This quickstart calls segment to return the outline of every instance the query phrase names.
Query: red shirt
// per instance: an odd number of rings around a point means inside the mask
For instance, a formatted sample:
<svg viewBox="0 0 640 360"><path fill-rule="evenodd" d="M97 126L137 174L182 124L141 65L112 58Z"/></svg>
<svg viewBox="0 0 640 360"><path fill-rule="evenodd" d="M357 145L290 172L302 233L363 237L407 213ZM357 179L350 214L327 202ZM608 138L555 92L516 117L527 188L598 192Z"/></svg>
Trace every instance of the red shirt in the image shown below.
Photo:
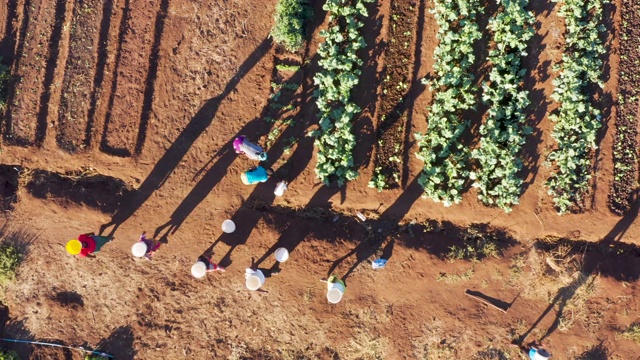
<svg viewBox="0 0 640 360"><path fill-rule="evenodd" d="M83 234L78 237L78 239L82 244L82 248L78 256L82 257L86 257L89 254L95 251L96 247L96 243L94 239L89 235Z"/></svg>

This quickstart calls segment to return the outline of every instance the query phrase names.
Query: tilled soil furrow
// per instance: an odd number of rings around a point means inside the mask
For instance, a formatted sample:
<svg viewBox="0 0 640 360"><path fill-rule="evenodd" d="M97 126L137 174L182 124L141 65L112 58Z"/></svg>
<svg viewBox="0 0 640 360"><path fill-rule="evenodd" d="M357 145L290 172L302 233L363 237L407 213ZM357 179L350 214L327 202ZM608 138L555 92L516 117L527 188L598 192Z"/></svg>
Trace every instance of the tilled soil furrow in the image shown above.
<svg viewBox="0 0 640 360"><path fill-rule="evenodd" d="M106 0L76 0L74 4L70 38L69 53L65 68L61 101L58 113L58 132L56 137L57 143L61 148L69 152L75 152L85 147L87 134L90 130L88 124L92 90L96 68L98 42L100 33L99 24L103 16L103 7Z"/></svg>
<svg viewBox="0 0 640 360"><path fill-rule="evenodd" d="M142 115L146 81L150 65L150 59L155 36L161 36L161 34L154 34L157 9L150 3L138 0L125 1L122 31L125 31L120 37L119 51L116 55L117 59L113 82L114 86L107 111L101 143L101 150L107 153L118 156L131 156L137 140L140 121Z"/></svg>
<svg viewBox="0 0 640 360"><path fill-rule="evenodd" d="M23 19L21 30L20 42L17 53L21 54L14 64L12 75L15 80L15 84L10 96L6 127L5 139L8 143L21 146L29 146L36 145L38 141L42 139L42 128L38 123L38 116L40 112L43 92L47 90L43 81L47 75L48 65L47 61L52 53L49 44L56 20L58 4L53 1L27 0L24 5Z"/></svg>
<svg viewBox="0 0 640 360"><path fill-rule="evenodd" d="M19 30L18 13L18 9L21 4L19 0L8 0L6 4L0 5L0 58L2 58L1 64L10 67L14 60L17 37Z"/></svg>

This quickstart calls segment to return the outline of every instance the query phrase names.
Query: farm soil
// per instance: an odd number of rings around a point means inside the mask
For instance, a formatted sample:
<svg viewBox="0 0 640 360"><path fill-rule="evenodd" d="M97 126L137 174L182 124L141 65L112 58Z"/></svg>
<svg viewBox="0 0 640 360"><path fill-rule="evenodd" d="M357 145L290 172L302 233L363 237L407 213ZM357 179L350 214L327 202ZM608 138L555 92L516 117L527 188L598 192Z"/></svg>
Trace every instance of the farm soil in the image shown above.
<svg viewBox="0 0 640 360"><path fill-rule="evenodd" d="M446 208L421 198L416 178L422 165L414 156L407 156L408 186L380 193L366 186L375 170L370 156L375 144L375 101L380 79L376 76L388 60L379 49L371 49L358 95L366 109L358 120L360 177L342 189L321 186L315 177L313 139L303 136L317 124L312 96L318 34L326 25L320 5L314 5L315 17L308 48L286 60L301 67L290 74L275 68L286 61L268 38L275 0L257 4L246 0L225 1L175 0L163 5L123 1L114 2L108 25L107 52L100 86L96 91L96 115L91 145L71 155L49 140L34 148L2 143L2 163L57 174L76 174L86 168L135 190L119 199L116 190L94 194L103 207L83 203L61 179L46 197L30 191L25 171L16 179L7 166L0 175L12 174L8 183L17 200L7 215L8 226L30 245L30 254L15 280L3 293L2 335L97 348L123 358L220 358L255 359L308 358L464 359L499 354L519 359L510 341L526 333L551 304L556 305L528 336L529 341L551 332L545 342L557 359L573 359L605 349L610 359L633 359L638 345L615 334L638 319L638 248L640 229L635 210L618 217L608 209L609 185L613 178L612 150L615 113L609 116L601 144L592 206L581 213L558 217L543 185L550 171L542 164L553 146L547 114L557 106L550 99L554 64L560 62L563 27L554 2L535 2L536 36L529 52L526 86L535 91L529 118L537 131L527 145L527 186L520 205L510 214L480 205L473 190L465 194L462 205ZM266 143L273 126L264 119L265 113L295 120L274 137L267 164L277 172L269 182L252 187L240 183L240 173L255 164L233 153L230 142L241 133ZM446 260L449 247L478 239L464 230L476 222L498 230L496 258L489 256L478 262ZM433 4L426 0L416 4L425 21L418 20L416 62L411 81L416 82L430 71L437 27L429 10ZM266 283L262 292L248 292L244 286L244 270L254 260L267 270L274 265L272 253L280 245L291 249L291 257ZM64 243L78 234L101 230L116 237L91 258L76 259L65 254ZM368 5L375 17L364 28L370 44L382 44L388 39L389 1ZM408 113L407 132L425 131L430 91L418 86ZM281 94L301 107L290 114L271 111L272 80L303 84L298 90ZM143 231L165 241L152 261L132 259L130 249ZM327 305L322 281L331 272L348 277L345 298L336 306ZM212 273L200 281L191 277L189 267L204 252L228 267L225 273ZM37 347L17 346L26 358L80 358L80 353ZM512 305L505 314L463 295L468 288ZM17 18L9 16L11 4L0 3L1 28L24 27L21 2ZM541 246L535 239L562 237L570 241L565 248ZM367 261L383 254L391 256L386 268L373 271ZM289 180L289 189L281 199L272 195L276 181ZM219 224L230 217L239 227L234 234L223 234ZM47 133L59 133L56 110L47 117ZM158 43L157 77L148 64L154 46ZM146 101L151 104L144 136L139 136ZM604 88L615 98L617 76L611 75ZM38 102L44 90L23 93L29 102ZM371 229L355 220L355 210L365 214ZM615 50L610 61L610 74L618 74ZM53 84L63 84L64 71L56 71ZM59 62L71 51L61 45ZM37 23L43 27L50 14L42 14ZM418 147L408 141L406 151L413 154ZM614 10L618 18L622 5L617 1ZM14 74L24 68L13 63ZM135 152L142 137L145 145ZM102 198L110 193L117 201Z"/></svg>

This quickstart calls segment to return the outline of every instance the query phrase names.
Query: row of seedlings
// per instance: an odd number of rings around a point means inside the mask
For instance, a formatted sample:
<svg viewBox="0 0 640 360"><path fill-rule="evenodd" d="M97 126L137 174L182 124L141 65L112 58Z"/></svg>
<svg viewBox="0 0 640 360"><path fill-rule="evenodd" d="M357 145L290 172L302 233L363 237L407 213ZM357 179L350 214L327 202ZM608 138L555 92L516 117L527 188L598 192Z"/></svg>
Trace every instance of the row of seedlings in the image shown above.
<svg viewBox="0 0 640 360"><path fill-rule="evenodd" d="M472 151L472 157L478 161L479 168L470 174L471 179L475 180L473 186L478 189L478 198L486 205L499 207L507 212L511 211L512 206L518 204L522 189L523 178L518 174L522 167L522 162L519 157L526 135L531 133L531 129L525 126L526 116L524 110L530 103L527 91L523 89L523 78L526 72L522 67L521 60L526 54L527 43L535 33L532 26L535 21L533 14L523 8L528 5L528 0L500 0L501 11L489 20L489 28L492 32L494 45L488 56L488 61L493 64L489 77L490 81L483 84L483 101L490 106L486 121L480 128L480 147Z"/></svg>
<svg viewBox="0 0 640 360"><path fill-rule="evenodd" d="M617 106L617 115L615 123L615 138L613 148L614 177L609 197L609 203L611 210L620 215L624 214L631 209L631 203L634 191L637 186L638 162L638 113L640 101L640 3L636 0L623 0L621 12L622 17L620 47L620 65L619 69L620 79Z"/></svg>
<svg viewBox="0 0 640 360"><path fill-rule="evenodd" d="M319 128L312 133L316 138L315 145L318 150L317 155L316 173L318 178L326 184L334 180L341 186L347 181L355 179L358 175L353 159L353 150L357 141L352 131L353 117L362 110L351 99L353 88L358 84L363 62L357 55L357 51L367 46L359 30L363 25L361 19L369 15L364 3L370 3L374 0L327 0L323 6L324 10L329 12L329 27L319 34L326 39L320 46L317 52L320 57L319 63L320 69L314 77L314 83L317 87L317 98L316 102L319 112Z"/></svg>
<svg viewBox="0 0 640 360"><path fill-rule="evenodd" d="M391 6L390 24L388 33L389 41L385 49L385 67L379 109L380 116L378 125L374 175L368 185L380 191L399 186L401 179L402 158L404 153L404 144L405 130L408 114L405 98L408 94L413 69L412 52L413 39L417 26L417 20L416 7L405 1L392 1Z"/></svg>
<svg viewBox="0 0 640 360"><path fill-rule="evenodd" d="M602 23L602 7L604 0L563 0L559 13L565 20L566 29L565 40L565 50L563 55L560 74L554 81L555 88L551 98L560 103L559 111L549 116L555 124L551 135L557 141L557 148L549 154L548 160L556 166L547 182L548 194L552 196L557 212L561 214L581 208L584 196L588 191L592 167L592 150L597 148L596 141L597 131L601 126L601 111L594 106L590 88L597 85L603 88L601 55L605 53L605 48L600 38L605 29Z"/></svg>
<svg viewBox="0 0 640 360"><path fill-rule="evenodd" d="M476 101L476 88L473 83L474 77L469 71L475 60L473 45L481 36L477 22L477 11L481 8L478 0L434 0L435 7L432 11L439 27L437 35L439 42L434 55L433 78L428 82L434 96L430 109L427 134L417 134L416 138L420 147L417 157L424 162L424 168L419 181L424 190L424 195L447 206L461 202L462 189L469 176L466 166L470 150L459 140L469 123L462 118L462 112L474 108Z"/></svg>

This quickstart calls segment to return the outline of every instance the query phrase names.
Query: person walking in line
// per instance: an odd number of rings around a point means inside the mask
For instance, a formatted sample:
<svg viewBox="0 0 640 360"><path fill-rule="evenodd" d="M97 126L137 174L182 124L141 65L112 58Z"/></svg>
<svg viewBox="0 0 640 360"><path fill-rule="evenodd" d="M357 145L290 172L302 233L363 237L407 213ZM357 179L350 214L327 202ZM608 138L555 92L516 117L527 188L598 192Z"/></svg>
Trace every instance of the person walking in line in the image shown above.
<svg viewBox="0 0 640 360"><path fill-rule="evenodd" d="M140 258L143 257L147 259L147 260L151 260L153 255L159 248L161 243L152 239L147 239L145 230L140 237L139 241L133 245L132 250L132 254L136 257Z"/></svg>
<svg viewBox="0 0 640 360"><path fill-rule="evenodd" d="M252 160L263 161L267 161L267 155L265 151L258 145L252 143L247 140L245 136L241 135L236 138L233 142L233 146L236 153L241 154L245 154L248 158Z"/></svg>
<svg viewBox="0 0 640 360"><path fill-rule="evenodd" d="M261 166L257 166L246 171L241 174L241 179L244 185L252 185L258 183L266 182L273 173L273 169L266 169Z"/></svg>
<svg viewBox="0 0 640 360"><path fill-rule="evenodd" d="M68 253L72 255L76 255L80 257L86 257L95 252L99 251L103 245L112 240L111 238L102 236L97 236L92 232L90 233L82 234L78 236L78 239L73 239L67 242L65 247Z"/></svg>
<svg viewBox="0 0 640 360"><path fill-rule="evenodd" d="M211 261L211 257L207 257L203 255L198 258L196 262L192 267L191 270L192 275L196 278L200 278L204 277L207 272L217 271L224 272L226 269L216 264Z"/></svg>

